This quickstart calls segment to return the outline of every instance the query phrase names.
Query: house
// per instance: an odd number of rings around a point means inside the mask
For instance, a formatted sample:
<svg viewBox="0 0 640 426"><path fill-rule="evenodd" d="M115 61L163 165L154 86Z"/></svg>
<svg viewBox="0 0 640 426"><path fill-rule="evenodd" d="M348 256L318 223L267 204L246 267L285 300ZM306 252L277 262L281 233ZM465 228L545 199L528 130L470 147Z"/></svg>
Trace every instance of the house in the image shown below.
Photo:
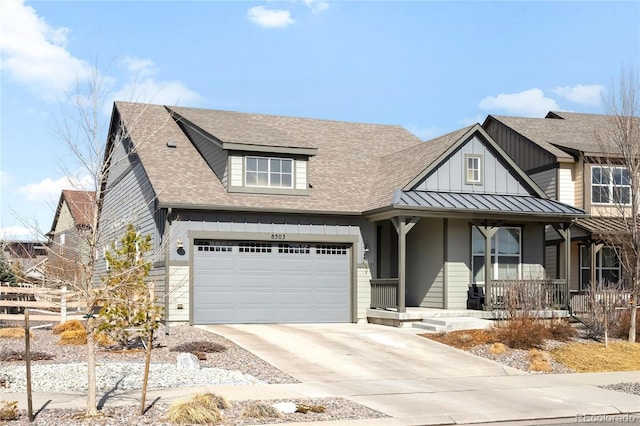
<svg viewBox="0 0 640 426"><path fill-rule="evenodd" d="M0 242L3 252L3 258L13 267L17 274L17 278L19 282L41 283L44 279L47 260L47 242L34 240L6 240Z"/></svg>
<svg viewBox="0 0 640 426"><path fill-rule="evenodd" d="M585 291L592 282L618 282L622 277L621 267L615 248L607 245L605 235L622 230L619 206L630 197L630 178L628 168L621 163L615 164L621 158L611 141L613 133L611 117L604 115L585 114L562 112L549 112L545 118L528 118L497 116L488 116L483 125L487 132L544 191L548 197L589 212L589 217L577 219L571 231L570 258L570 288L572 292ZM545 255L547 272L553 277L566 276L564 258L566 250L558 234L551 230L547 234Z"/></svg>
<svg viewBox="0 0 640 426"><path fill-rule="evenodd" d="M155 260L149 279L165 307L165 320L205 324L217 323L332 322L383 321L390 311L396 324L409 307L465 309L471 284L487 287L487 309L499 303L505 280L534 279L552 295L548 307L566 306L565 280L545 281L544 256L545 226L552 225L570 239L569 225L574 218L585 216L583 211L550 198L513 162L480 125L471 126L425 143L399 126L366 124L143 104L115 102L105 156L110 171L102 192L100 228L112 232L104 244L117 239L127 223L134 223L141 234L152 236ZM96 264L102 274L108 266L102 258Z"/></svg>
<svg viewBox="0 0 640 426"><path fill-rule="evenodd" d="M87 256L91 255L88 251L87 244L83 237L84 232L91 228L95 206L95 191L62 190L56 210L51 229L47 234L50 249L48 253L48 272L51 283L61 280L69 282L76 282L81 279L82 273L87 262Z"/></svg>

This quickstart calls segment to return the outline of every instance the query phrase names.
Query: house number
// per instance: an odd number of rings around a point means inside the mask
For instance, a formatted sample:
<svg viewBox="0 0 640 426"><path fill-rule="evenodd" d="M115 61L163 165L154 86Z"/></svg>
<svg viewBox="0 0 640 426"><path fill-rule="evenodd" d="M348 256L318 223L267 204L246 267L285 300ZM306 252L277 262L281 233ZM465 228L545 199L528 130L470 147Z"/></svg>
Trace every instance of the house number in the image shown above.
<svg viewBox="0 0 640 426"><path fill-rule="evenodd" d="M286 238L286 234L282 233L272 233L271 235L271 239L274 240L283 240Z"/></svg>

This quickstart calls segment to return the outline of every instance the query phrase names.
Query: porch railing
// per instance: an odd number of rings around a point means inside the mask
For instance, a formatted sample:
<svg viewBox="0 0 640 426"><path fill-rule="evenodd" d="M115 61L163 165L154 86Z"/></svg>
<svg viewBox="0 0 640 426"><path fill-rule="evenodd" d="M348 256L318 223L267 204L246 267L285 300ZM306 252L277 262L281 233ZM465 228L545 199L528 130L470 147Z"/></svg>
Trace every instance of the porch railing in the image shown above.
<svg viewBox="0 0 640 426"><path fill-rule="evenodd" d="M601 290L603 291L596 291L591 293L587 291L577 292L572 292L570 299L570 308L572 314L585 314L590 315L594 314L599 306L618 307L629 306L631 298L631 292L620 292Z"/></svg>
<svg viewBox="0 0 640 426"><path fill-rule="evenodd" d="M398 308L398 278L387 278L385 279L374 279L370 280L371 290L371 308L374 309Z"/></svg>
<svg viewBox="0 0 640 426"><path fill-rule="evenodd" d="M562 279L553 279L551 280L497 280L491 282L491 294L488 301L492 310L513 308L518 309L567 309L568 305L566 286L566 280Z"/></svg>

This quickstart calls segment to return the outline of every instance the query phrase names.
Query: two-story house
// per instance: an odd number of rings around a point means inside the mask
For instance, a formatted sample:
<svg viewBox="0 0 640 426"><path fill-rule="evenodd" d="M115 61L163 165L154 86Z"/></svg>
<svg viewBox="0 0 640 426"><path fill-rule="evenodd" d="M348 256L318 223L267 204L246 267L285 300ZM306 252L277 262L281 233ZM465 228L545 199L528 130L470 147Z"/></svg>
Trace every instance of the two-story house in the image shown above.
<svg viewBox="0 0 640 426"><path fill-rule="evenodd" d="M585 114L562 112L549 112L545 118L527 118L489 115L482 126L514 160L545 192L549 197L584 210L589 213L590 217L576 220L571 233L571 254L570 287L572 291L584 291L592 282L617 282L623 278L621 266L615 248L607 244L608 239L602 237L622 230L620 208L630 201L630 174L610 140L613 131L611 117L604 115ZM546 237L545 264L547 273L553 276L565 276L563 258L565 251L559 235L554 230L549 230Z"/></svg>
<svg viewBox="0 0 640 426"><path fill-rule="evenodd" d="M474 283L487 287L487 308L498 302L501 281L544 278L545 226L551 225L563 232L583 211L548 197L478 123L424 143L400 126L356 123L144 104L115 102L105 156L109 172L101 192L100 226L104 248L119 237L127 223L134 223L140 233L152 236L154 262L149 279L165 309L165 320L195 323L347 322L387 320L397 326L409 308L466 309L469 287ZM548 307L567 306L566 281L558 280L549 289ZM108 266L101 257L97 262L98 274L105 272Z"/></svg>

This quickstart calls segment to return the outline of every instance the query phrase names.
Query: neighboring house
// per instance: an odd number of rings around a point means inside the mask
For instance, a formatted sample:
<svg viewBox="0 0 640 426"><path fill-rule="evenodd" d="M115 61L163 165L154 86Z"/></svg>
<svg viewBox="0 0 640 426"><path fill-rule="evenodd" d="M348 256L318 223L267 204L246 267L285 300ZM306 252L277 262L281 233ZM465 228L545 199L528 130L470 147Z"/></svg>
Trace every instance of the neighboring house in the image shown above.
<svg viewBox="0 0 640 426"><path fill-rule="evenodd" d="M576 220L571 230L570 289L574 291L586 290L591 282L618 282L622 277L621 266L614 248L607 245L603 235L621 230L619 206L630 198L630 178L628 170L623 164L615 165L617 153L609 141L612 136L611 117L604 115L583 114L562 112L549 112L545 118L527 118L496 116L488 116L483 125L487 132L544 191L551 198L586 211L591 217ZM557 232L549 231L547 235L546 270L553 277L566 276L564 258L566 249Z"/></svg>
<svg viewBox="0 0 640 426"><path fill-rule="evenodd" d="M478 124L424 143L401 127L118 102L114 106L106 153L110 166L102 202L100 229L109 230L114 241L127 223L134 223L143 235L151 234L156 258L150 277L156 292L166 306L166 320L196 323L333 322L376 321L383 307L401 315L409 306L465 310L468 290L473 283L488 287L490 306L498 301L501 282L520 279L544 281L544 231L547 224L564 231L574 218L585 216L583 211L548 198L533 181L529 179ZM566 289L561 280L552 283L550 306L566 307ZM99 274L109 266L99 258Z"/></svg>
<svg viewBox="0 0 640 426"><path fill-rule="evenodd" d="M46 274L44 274L47 261L47 242L27 240L8 240L6 241L0 241L0 246L2 246L4 257L14 269L18 275L17 280L21 282L42 283Z"/></svg>
<svg viewBox="0 0 640 426"><path fill-rule="evenodd" d="M88 249L83 234L91 228L95 206L95 191L62 190L51 229L47 234L50 249L48 266L49 280L53 283L59 281L76 282L80 280L89 255Z"/></svg>

